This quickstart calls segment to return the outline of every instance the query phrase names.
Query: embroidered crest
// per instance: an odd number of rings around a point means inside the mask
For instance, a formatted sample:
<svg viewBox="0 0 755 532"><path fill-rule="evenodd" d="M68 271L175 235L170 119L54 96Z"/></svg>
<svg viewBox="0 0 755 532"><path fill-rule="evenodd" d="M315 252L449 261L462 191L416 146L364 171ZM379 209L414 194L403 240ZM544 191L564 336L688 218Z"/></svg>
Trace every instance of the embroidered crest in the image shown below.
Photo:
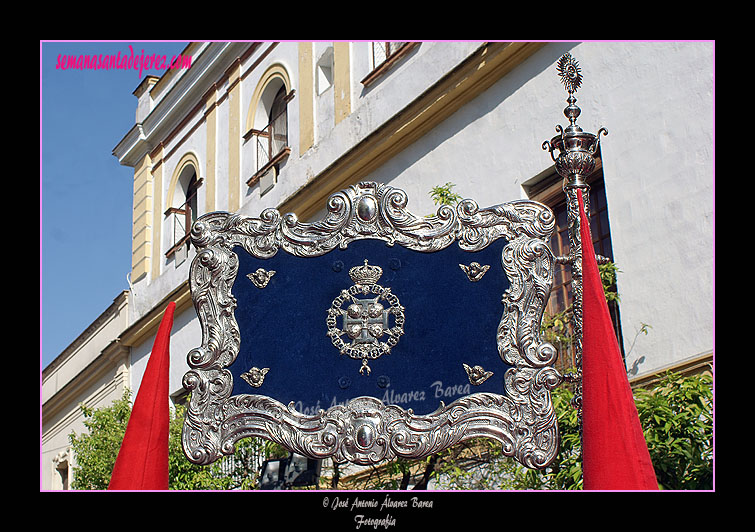
<svg viewBox="0 0 755 532"><path fill-rule="evenodd" d="M351 268L348 273L354 283L349 289L342 290L339 296L334 299L327 315L328 334L333 344L341 354L345 354L354 359L362 359L360 374L369 374L372 370L368 365L368 360L375 359L390 352L404 333L404 309L401 305L397 296L392 293L390 288L381 287L377 282L382 275L382 267L370 265L365 258L364 265ZM345 335L350 340L350 344L341 337ZM356 296L374 296L360 299ZM341 327L337 324L341 317Z"/></svg>

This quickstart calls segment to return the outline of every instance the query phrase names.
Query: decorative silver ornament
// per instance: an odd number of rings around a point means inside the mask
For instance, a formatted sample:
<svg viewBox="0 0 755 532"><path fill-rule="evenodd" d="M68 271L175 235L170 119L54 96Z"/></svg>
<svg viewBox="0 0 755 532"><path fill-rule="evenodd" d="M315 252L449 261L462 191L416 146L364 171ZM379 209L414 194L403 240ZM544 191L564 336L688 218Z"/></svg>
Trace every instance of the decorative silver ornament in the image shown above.
<svg viewBox="0 0 755 532"><path fill-rule="evenodd" d="M459 266L462 270L466 274L470 281L475 282L479 281L484 275L490 267L489 265L481 265L476 262L472 262L469 266L463 264L459 264Z"/></svg>
<svg viewBox="0 0 755 532"><path fill-rule="evenodd" d="M242 379L243 379L253 387L258 387L262 386L265 377L269 370L269 368L262 368L252 367L249 371L245 372L240 375Z"/></svg>
<svg viewBox="0 0 755 532"><path fill-rule="evenodd" d="M548 150L554 163L557 173L564 178L564 188L585 186L584 179L595 169L595 157L599 149L601 133L608 135L606 128L600 128L597 135L583 131L576 122L581 112L580 108L576 105L576 99L573 94L580 86L582 81L581 71L577 63L567 52L558 61L557 70L561 79L569 94L567 101L568 105L564 110L564 115L569 119L570 123L565 129L558 124L555 129L559 134L542 144L543 150Z"/></svg>
<svg viewBox="0 0 755 532"><path fill-rule="evenodd" d="M481 366L477 365L471 367L466 364L462 364L468 376L470 383L475 386L480 385L493 375L493 371L485 371Z"/></svg>
<svg viewBox="0 0 755 532"><path fill-rule="evenodd" d="M582 79L581 70L577 61L567 52L559 60L557 64L557 70L562 82L567 90L570 94L574 93L581 85Z"/></svg>
<svg viewBox="0 0 755 532"><path fill-rule="evenodd" d="M334 299L328 311L326 322L328 328L327 332L334 346L338 348L340 353L363 361L359 373L370 375L371 369L367 362L390 352L404 333L404 309L400 304L398 297L391 293L391 289L380 286L377 282L382 275L382 267L370 265L366 258L363 265L351 268L348 273L354 284ZM394 314L394 327L389 326L389 314ZM372 298L358 298L357 296L371 294L377 296ZM352 342L348 344L340 337L345 334ZM340 316L344 325L339 329L337 323ZM389 308L385 308L381 301L389 303ZM389 337L385 342L380 340L385 336ZM344 309L344 302L349 305Z"/></svg>
<svg viewBox="0 0 755 532"><path fill-rule="evenodd" d="M481 209L474 200L462 200L454 207L443 205L433 217L417 216L408 211L406 192L387 185L364 181L332 195L327 201L325 218L309 223L298 222L297 216L266 208L258 218L223 212L207 213L193 224L191 235L197 253L191 265L189 280L193 302L202 330L202 344L187 353L188 369L182 384L191 393L182 435L183 448L191 463L208 464L235 452L235 442L247 437L264 437L307 457L371 465L397 457L420 459L472 438L489 437L501 443L504 454L531 468L544 468L554 459L558 450L558 428L550 393L563 379L553 367L557 354L554 348L539 337L540 321L553 283L554 257L547 245L556 223L552 210L539 203L522 199ZM243 249L257 259L270 259L280 251L299 257L317 257L366 237L424 253L442 250L453 244L468 252L480 251L499 239L505 239L500 265L511 285L502 292L502 315L497 329L490 334L506 369L502 393L472 393L423 416L395 405L387 405L375 397L359 397L311 415L261 394L233 394L234 379L229 368L239 354L242 335L234 314L238 303L232 294L239 263L235 249ZM354 299L365 299L363 289L384 308L372 307L374 317L400 305L395 294L363 277L337 296L352 305ZM334 323L347 309L338 304L327 324L335 329L332 339L347 334ZM382 331L384 337L397 342L398 336L387 336L382 320L365 333L373 338ZM370 316L370 302L358 306ZM475 308L461 308L458 312L475 312Z"/></svg>
<svg viewBox="0 0 755 532"><path fill-rule="evenodd" d="M560 263L569 265L571 272L572 312L573 337L572 344L576 370L562 378L574 385L574 396L571 404L576 408L581 438L582 426L582 379L583 295L581 231L590 229L580 227L580 212L578 194L581 190L585 212L589 220L590 211L589 198L590 187L585 180L595 168L595 157L599 152L601 132L606 136L609 132L604 128L600 128L597 134L585 132L575 123L581 112L573 94L581 85L582 79L580 68L570 54L566 53L558 60L557 71L569 94L564 114L571 122L564 130L560 125L555 126L558 134L541 146L549 151L557 172L563 179L563 189L566 195L569 245L569 256L555 259ZM598 257L598 262L605 261L605 257Z"/></svg>
<svg viewBox="0 0 755 532"><path fill-rule="evenodd" d="M255 272L248 274L247 277L252 281L254 285L261 289L267 286L268 283L271 278L277 271L272 270L268 271L262 268L258 268Z"/></svg>

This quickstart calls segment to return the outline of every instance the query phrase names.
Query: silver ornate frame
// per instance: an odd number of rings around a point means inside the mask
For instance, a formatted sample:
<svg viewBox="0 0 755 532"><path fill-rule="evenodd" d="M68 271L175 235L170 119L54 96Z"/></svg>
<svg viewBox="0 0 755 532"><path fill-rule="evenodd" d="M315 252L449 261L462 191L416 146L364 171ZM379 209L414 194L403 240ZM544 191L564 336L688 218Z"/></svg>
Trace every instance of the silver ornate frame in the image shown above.
<svg viewBox="0 0 755 532"><path fill-rule="evenodd" d="M554 256L546 243L555 226L553 211L540 203L522 200L481 209L469 198L452 207L442 205L432 217L417 217L406 210L408 198L404 191L379 183L363 182L329 196L325 218L311 223L299 222L295 214L281 215L277 209L265 209L258 218L223 212L208 213L197 220L190 236L198 251L190 269L190 289L202 332L202 345L191 350L186 357L190 368L182 382L191 395L182 435L185 453L193 463L208 464L235 451L235 442L246 437L261 437L277 442L294 452L318 459L330 458L339 463L375 464L394 457L423 458L470 438L489 437L502 443L504 453L530 468L544 468L557 454L559 434L550 392L561 383L562 377L552 366L558 354L553 346L539 339L540 325L553 281ZM504 378L505 394L473 393L440 407L429 415L419 415L371 397L360 397L308 416L265 395L233 395L233 380L228 367L238 355L241 338L234 314L237 303L231 292L238 270L238 258L232 248L240 246L256 258L270 258L280 250L301 257L318 256L366 237L424 252L438 251L456 242L461 249L476 252L501 237L507 240L500 262L511 284L502 296L503 312L496 336L499 357L510 367Z"/></svg>

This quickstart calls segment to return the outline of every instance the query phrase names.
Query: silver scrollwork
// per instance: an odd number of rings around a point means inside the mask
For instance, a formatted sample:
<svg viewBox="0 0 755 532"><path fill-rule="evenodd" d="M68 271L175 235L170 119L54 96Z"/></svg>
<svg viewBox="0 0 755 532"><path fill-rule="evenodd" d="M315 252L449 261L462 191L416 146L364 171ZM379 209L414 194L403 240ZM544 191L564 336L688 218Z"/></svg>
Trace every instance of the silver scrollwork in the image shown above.
<svg viewBox="0 0 755 532"><path fill-rule="evenodd" d="M469 438L488 437L502 442L504 453L528 467L543 468L553 460L558 449L558 430L550 393L563 379L552 366L557 356L554 348L539 337L541 317L553 282L554 257L546 244L556 223L552 211L540 203L521 200L482 209L472 200L464 200L455 207L442 206L434 216L419 218L406 210L407 194L390 186L367 181L331 195L324 218L311 223L299 222L294 214L281 215L276 209L266 209L258 219L220 211L201 216L192 227L192 242L198 250L190 270L190 289L202 331L202 344L187 353L189 369L182 382L191 393L182 437L185 453L193 463L207 464L234 452L235 441L252 435L267 438L305 456L372 465L392 457L423 458ZM464 251L479 251L499 238L506 239L500 263L511 284L502 295L503 311L496 335L499 356L509 367L504 376L505 394L472 393L423 416L371 397L360 397L309 416L264 395L246 394L233 395L233 378L228 368L240 351L240 333L234 315L237 302L230 291L238 271L238 258L232 248L239 245L256 258L270 258L281 250L299 257L316 257L365 237L425 252L442 250L455 242Z"/></svg>

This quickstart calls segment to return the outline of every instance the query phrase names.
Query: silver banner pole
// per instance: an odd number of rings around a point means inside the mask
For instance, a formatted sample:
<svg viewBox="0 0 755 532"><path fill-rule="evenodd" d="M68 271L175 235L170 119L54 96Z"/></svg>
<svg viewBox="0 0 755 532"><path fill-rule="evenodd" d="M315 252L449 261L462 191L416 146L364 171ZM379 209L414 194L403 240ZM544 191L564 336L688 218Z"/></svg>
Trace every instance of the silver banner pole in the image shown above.
<svg viewBox="0 0 755 532"><path fill-rule="evenodd" d="M564 110L564 114L571 122L564 130L560 125L556 126L557 135L550 140L543 143L543 149L548 150L555 164L556 171L563 179L563 187L567 201L567 216L569 243L569 255L565 257L557 257L556 262L570 265L571 273L573 343L575 368L574 372L563 376L565 380L574 384L575 392L572 403L578 412L578 422L581 442L582 436L582 350L583 328L582 301L583 288L582 279L582 255L578 193L581 189L586 213L589 220L589 196L590 188L585 179L595 169L595 156L599 150L600 134L609 134L605 128L600 128L597 135L583 131L575 122L581 112L574 96L582 81L581 71L577 61L567 52L557 62L557 72L568 93L567 106Z"/></svg>

